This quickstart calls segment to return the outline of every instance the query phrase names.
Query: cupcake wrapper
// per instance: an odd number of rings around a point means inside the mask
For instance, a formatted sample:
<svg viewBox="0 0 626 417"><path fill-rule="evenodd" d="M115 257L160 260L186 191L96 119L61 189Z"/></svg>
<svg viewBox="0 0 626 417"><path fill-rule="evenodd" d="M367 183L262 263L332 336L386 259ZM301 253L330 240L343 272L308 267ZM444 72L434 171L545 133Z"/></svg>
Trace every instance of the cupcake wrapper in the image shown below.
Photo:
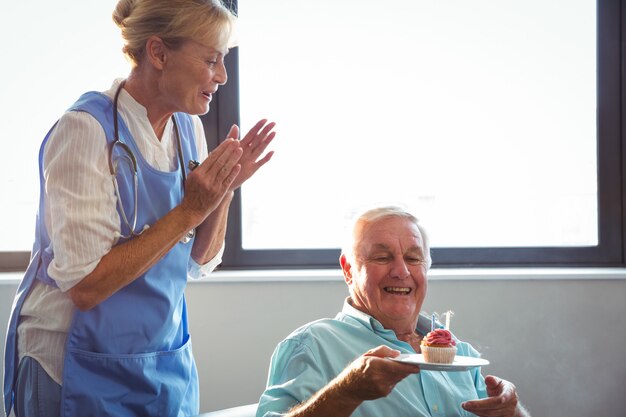
<svg viewBox="0 0 626 417"><path fill-rule="evenodd" d="M432 363L440 363L449 364L453 362L456 354L457 348L453 346L454 347L437 347L421 346L421 350L425 361Z"/></svg>

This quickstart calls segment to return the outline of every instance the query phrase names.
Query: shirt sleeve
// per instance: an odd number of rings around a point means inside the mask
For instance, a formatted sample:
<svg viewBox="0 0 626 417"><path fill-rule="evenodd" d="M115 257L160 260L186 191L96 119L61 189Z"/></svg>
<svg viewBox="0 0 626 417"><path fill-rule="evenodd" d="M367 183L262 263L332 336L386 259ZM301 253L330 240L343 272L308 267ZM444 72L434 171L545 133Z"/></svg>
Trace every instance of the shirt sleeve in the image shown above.
<svg viewBox="0 0 626 417"><path fill-rule="evenodd" d="M48 274L54 279L61 290L66 291L73 287L84 277L94 270L101 258L110 251L119 238L119 216L116 209L116 200L108 166L108 150L104 132L100 124L90 114L83 112L68 112L62 116L47 142L44 151L44 165L46 228L50 237L55 256L48 269Z"/></svg>
<svg viewBox="0 0 626 417"><path fill-rule="evenodd" d="M294 339L287 339L278 345L271 359L270 367L266 389L260 398L256 417L273 417L282 415L295 406L307 400L328 383L330 379L319 365L322 363L306 345Z"/></svg>
<svg viewBox="0 0 626 417"><path fill-rule="evenodd" d="M223 243L221 248L217 255L205 264L201 265L194 261L191 256L188 263L188 278L192 280L199 280L208 277L222 261L225 246Z"/></svg>
<svg viewBox="0 0 626 417"><path fill-rule="evenodd" d="M477 394L479 398L487 398L486 385L484 381L484 377L481 372L481 368L480 367L476 368L472 368L470 371L472 375L474 382L474 386ZM483 356L473 346L468 343L464 342L458 342L457 348L459 349L457 354L461 354L462 356L477 357L477 358Z"/></svg>

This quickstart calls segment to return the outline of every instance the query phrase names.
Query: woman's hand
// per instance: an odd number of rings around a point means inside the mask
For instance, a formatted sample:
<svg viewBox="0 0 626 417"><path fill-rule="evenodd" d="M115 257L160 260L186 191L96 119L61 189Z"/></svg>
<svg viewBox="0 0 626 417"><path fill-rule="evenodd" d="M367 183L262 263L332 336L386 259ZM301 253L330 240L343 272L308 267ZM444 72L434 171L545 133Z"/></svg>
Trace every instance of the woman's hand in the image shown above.
<svg viewBox="0 0 626 417"><path fill-rule="evenodd" d="M193 218L193 227L197 226L212 212L216 209L227 193L231 192L233 183L240 173L242 168L240 161L244 152L241 146L241 142L233 138L228 138L212 151L204 161L195 169L188 174L185 186L185 194L180 207Z"/></svg>
<svg viewBox="0 0 626 417"><path fill-rule="evenodd" d="M275 136L276 132L272 131L275 125L273 122L268 123L267 119L261 119L240 141L240 143L243 153L239 162L241 166L241 170L231 185L231 190L235 190L239 187L247 180L261 167L269 161L273 155L273 151L269 152L259 159ZM237 139L239 135L239 126L233 125L228 134L227 138Z"/></svg>

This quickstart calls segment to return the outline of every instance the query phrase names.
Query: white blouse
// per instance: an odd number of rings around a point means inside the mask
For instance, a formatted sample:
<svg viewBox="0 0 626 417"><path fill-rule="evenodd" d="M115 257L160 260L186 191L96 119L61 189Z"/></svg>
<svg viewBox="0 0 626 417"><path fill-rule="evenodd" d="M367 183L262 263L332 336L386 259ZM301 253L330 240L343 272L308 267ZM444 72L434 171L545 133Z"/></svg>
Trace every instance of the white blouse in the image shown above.
<svg viewBox="0 0 626 417"><path fill-rule="evenodd" d="M98 121L86 112L66 112L58 122L44 149L45 213L45 226L51 240L55 256L48 269L49 276L54 279L59 289L36 281L22 308L18 330L18 351L20 360L25 356L34 357L57 383L61 384L62 378L65 341L75 307L66 292L94 270L100 260L118 242L121 232L119 215L116 207L117 201L108 163L109 152L104 132ZM125 89L119 94L118 109L145 160L156 169L170 172L177 169L177 147L171 118L167 124L161 140L157 138L148 119L146 109L129 95ZM224 249L223 244L220 252L207 264L199 265L190 258L188 268L189 279L200 279L210 274L221 261ZM203 162L208 153L202 122L198 116L192 116L199 160ZM115 80L111 88L103 93L113 99L121 80Z"/></svg>

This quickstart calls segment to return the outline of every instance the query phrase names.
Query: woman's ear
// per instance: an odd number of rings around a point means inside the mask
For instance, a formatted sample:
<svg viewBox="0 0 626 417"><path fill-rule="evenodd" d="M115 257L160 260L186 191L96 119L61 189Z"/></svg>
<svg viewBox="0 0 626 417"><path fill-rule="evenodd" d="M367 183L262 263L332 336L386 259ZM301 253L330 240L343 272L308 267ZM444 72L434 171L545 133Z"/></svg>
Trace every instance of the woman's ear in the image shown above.
<svg viewBox="0 0 626 417"><path fill-rule="evenodd" d="M164 43L162 39L156 36L152 36L147 39L146 45L146 55L151 64L158 70L162 70L167 60L167 48Z"/></svg>
<svg viewBox="0 0 626 417"><path fill-rule="evenodd" d="M342 270L344 277L344 279L349 287L352 283L352 266L347 258L345 254L341 254L340 259L339 259Z"/></svg>

